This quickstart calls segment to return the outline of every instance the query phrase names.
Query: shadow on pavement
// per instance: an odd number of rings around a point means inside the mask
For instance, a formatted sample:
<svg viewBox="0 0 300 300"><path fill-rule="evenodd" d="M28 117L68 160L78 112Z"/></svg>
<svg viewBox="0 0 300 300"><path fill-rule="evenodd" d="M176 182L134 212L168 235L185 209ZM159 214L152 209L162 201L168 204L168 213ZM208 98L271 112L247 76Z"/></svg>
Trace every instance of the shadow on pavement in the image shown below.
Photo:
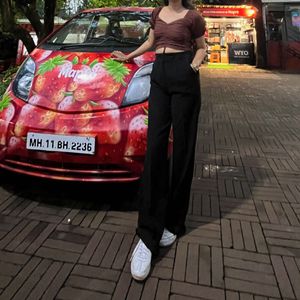
<svg viewBox="0 0 300 300"><path fill-rule="evenodd" d="M132 210L136 210L137 206L136 195L138 188L138 182L132 183L97 183L75 182L50 180L17 174L5 171L1 171L0 175L2 188L8 192L31 201L37 201L43 204L54 205L60 207L71 208L79 204L81 209L94 210L99 210L103 209L108 210L118 210L123 211Z"/></svg>

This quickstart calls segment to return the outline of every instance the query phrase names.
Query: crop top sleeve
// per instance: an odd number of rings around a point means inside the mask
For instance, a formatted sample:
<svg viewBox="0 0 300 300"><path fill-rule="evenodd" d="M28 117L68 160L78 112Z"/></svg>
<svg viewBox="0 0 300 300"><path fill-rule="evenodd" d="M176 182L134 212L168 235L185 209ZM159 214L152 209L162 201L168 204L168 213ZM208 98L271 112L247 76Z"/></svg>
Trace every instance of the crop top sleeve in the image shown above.
<svg viewBox="0 0 300 300"><path fill-rule="evenodd" d="M151 29L154 29L155 27L155 22L157 17L159 13L162 8L163 7L156 7L152 12L151 17L149 22L150 24Z"/></svg>
<svg viewBox="0 0 300 300"><path fill-rule="evenodd" d="M194 39L196 39L204 35L205 33L206 28L206 24L204 18L198 13L194 11L192 21L193 19L191 30L193 40Z"/></svg>

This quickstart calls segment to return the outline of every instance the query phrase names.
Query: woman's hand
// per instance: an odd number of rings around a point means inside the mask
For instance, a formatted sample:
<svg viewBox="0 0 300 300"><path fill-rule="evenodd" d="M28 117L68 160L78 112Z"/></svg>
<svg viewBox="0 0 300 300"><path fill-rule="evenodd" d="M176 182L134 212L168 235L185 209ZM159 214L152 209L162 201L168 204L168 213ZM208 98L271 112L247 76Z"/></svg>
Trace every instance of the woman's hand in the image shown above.
<svg viewBox="0 0 300 300"><path fill-rule="evenodd" d="M114 51L111 53L111 57L116 60L122 62L127 62L129 60L128 56L123 53L124 52L118 51Z"/></svg>

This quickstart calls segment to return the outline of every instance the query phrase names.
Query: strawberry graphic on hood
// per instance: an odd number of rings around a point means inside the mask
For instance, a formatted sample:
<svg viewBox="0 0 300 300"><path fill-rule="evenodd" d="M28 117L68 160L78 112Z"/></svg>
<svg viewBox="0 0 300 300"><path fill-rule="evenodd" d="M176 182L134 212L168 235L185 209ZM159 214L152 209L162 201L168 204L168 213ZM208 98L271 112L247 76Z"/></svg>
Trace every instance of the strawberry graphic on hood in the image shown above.
<svg viewBox="0 0 300 300"><path fill-rule="evenodd" d="M124 80L125 76L130 73L129 69L123 64L119 62L115 61L111 59L105 59L103 63L99 63L96 59L90 66L90 76L78 76L74 81L70 83L68 90L74 90L74 97L76 101L88 101L90 100L95 101L111 97L118 92L122 85L124 86L127 84ZM88 77L88 81L86 78Z"/></svg>
<svg viewBox="0 0 300 300"><path fill-rule="evenodd" d="M83 57L75 56L69 57L73 61L67 60L68 56L57 55L44 62L39 66L36 77L33 84L33 92L45 97L52 102L59 103L68 95L72 95L75 101L81 102L94 101L110 98L118 92L122 85L126 86L125 77L130 74L130 71L124 64L109 58L105 58L101 63L98 58L89 63L89 59Z"/></svg>

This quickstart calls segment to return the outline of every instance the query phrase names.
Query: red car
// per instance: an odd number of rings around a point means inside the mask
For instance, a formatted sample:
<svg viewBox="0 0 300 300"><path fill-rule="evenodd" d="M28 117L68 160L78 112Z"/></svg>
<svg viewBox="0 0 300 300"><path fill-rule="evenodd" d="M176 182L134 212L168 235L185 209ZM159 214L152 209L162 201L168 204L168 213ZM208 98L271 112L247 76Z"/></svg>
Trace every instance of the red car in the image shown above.
<svg viewBox="0 0 300 300"><path fill-rule="evenodd" d="M104 8L83 11L69 21L61 28L51 35L34 50L22 65L0 102L0 167L9 170L34 176L65 180L92 181L132 181L138 179L142 171L146 147L148 98L150 87L150 76L155 53L149 52L125 64L111 59L111 51L118 49L124 52L132 51L144 42L149 32L149 20L152 8Z"/></svg>

